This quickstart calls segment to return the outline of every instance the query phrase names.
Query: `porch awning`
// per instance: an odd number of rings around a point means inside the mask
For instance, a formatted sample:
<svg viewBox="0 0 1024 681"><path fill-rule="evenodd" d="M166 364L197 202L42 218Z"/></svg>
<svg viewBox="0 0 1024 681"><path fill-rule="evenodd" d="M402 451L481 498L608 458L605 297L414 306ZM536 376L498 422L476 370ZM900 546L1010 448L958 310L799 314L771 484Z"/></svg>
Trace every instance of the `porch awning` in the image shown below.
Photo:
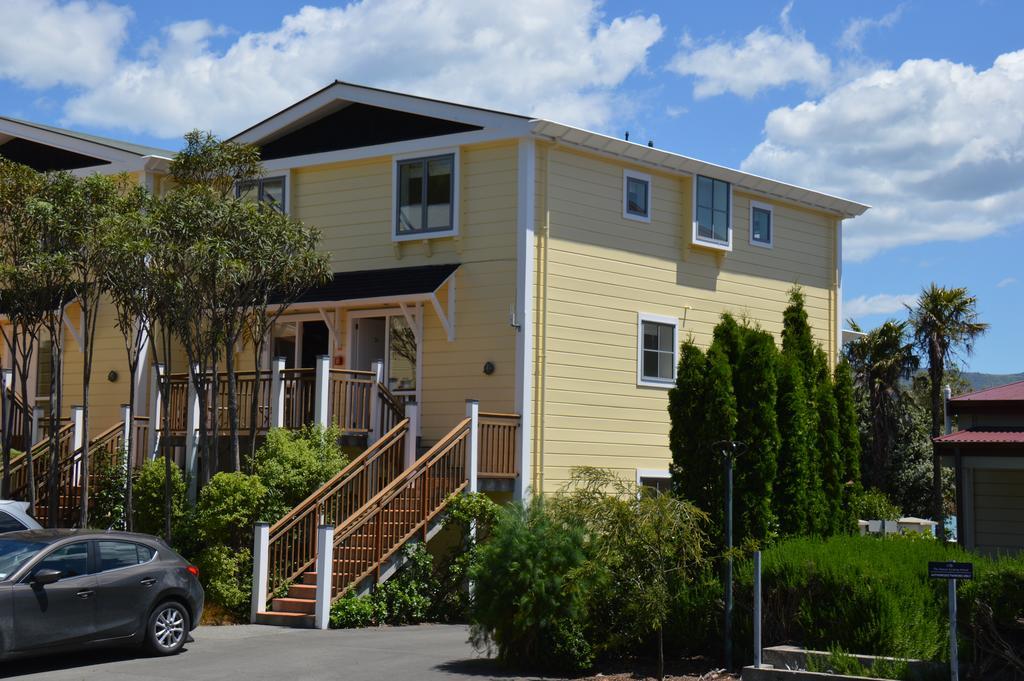
<svg viewBox="0 0 1024 681"><path fill-rule="evenodd" d="M428 303L432 306L445 329L450 341L454 339L455 305L455 281L453 276L461 264L455 263L333 273L332 281L320 286L309 289L294 301L292 308L310 308L347 307L357 305L398 305L408 315L406 308L409 304ZM447 311L442 305L436 293L448 282Z"/></svg>

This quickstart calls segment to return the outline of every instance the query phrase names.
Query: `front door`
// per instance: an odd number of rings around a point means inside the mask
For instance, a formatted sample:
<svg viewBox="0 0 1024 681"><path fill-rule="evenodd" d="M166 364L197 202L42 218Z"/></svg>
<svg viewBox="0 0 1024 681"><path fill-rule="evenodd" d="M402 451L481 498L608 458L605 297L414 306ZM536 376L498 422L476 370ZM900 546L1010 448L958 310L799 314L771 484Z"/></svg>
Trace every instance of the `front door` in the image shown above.
<svg viewBox="0 0 1024 681"><path fill-rule="evenodd" d="M49 647L47 646L79 643L92 639L95 635L96 576L89 574L89 541L82 541L62 546L52 551L33 567L29 577L13 587L14 649L20 651ZM43 586L31 584L31 574L42 569L58 569L63 575L57 582Z"/></svg>
<svg viewBox="0 0 1024 681"><path fill-rule="evenodd" d="M352 369L358 371L370 371L374 362L384 362L386 350L386 317L356 317L353 321L353 336Z"/></svg>

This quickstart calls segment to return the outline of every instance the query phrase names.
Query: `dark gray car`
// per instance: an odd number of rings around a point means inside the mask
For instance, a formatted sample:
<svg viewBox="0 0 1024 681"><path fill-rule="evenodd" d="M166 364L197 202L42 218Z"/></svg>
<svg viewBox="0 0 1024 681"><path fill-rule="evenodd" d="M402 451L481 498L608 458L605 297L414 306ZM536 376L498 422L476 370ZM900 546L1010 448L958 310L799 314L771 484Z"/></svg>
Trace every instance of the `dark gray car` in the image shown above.
<svg viewBox="0 0 1024 681"><path fill-rule="evenodd" d="M177 654L200 619L204 603L204 592L197 578L198 570L156 537L122 532L79 530L30 530L0 535L0 659L84 647L114 645L146 645L154 654Z"/></svg>

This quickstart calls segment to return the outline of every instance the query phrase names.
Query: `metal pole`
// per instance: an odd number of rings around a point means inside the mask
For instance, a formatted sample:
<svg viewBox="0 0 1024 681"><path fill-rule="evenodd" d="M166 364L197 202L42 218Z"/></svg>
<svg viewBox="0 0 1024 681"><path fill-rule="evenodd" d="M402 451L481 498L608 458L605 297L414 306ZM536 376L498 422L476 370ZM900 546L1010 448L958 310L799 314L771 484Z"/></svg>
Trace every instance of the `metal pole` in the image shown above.
<svg viewBox="0 0 1024 681"><path fill-rule="evenodd" d="M756 668L761 668L762 652L761 630L762 622L762 614L761 610L762 602L761 563L761 551L755 551L753 565L754 575L754 664Z"/></svg>
<svg viewBox="0 0 1024 681"><path fill-rule="evenodd" d="M732 452L728 452L725 457L726 465L726 540L727 556L726 567L724 635L725 641L725 667L727 671L731 671L733 667L732 662L732 651L733 579L733 558L732 554L733 540L733 466Z"/></svg>
<svg viewBox="0 0 1024 681"><path fill-rule="evenodd" d="M957 630L957 610L956 579L948 579L948 586L949 611L950 625L950 661L951 681L958 681L958 672L959 668L958 653Z"/></svg>

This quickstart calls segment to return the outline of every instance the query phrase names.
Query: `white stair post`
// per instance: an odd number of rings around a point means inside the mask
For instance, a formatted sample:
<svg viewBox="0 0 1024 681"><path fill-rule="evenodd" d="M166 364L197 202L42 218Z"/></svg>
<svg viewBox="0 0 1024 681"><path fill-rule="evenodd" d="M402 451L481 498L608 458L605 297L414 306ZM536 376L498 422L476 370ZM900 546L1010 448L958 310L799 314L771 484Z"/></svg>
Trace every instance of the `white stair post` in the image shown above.
<svg viewBox="0 0 1024 681"><path fill-rule="evenodd" d="M321 355L316 358L315 379L314 422L324 428L328 427L330 417L329 410L330 402L329 389L330 378L329 373L330 357L326 355Z"/></svg>
<svg viewBox="0 0 1024 681"><path fill-rule="evenodd" d="M200 409L199 395L192 377L194 373L190 372L188 380L188 395L185 430L185 465L188 482L188 500L194 504L197 498L198 478L198 436ZM198 365L193 370L198 374Z"/></svg>
<svg viewBox="0 0 1024 681"><path fill-rule="evenodd" d="M163 364L158 363L153 365L151 372L151 384L150 388L148 441L146 445L147 459L151 460L156 457L162 423L162 400L160 386L160 381L166 369Z"/></svg>
<svg viewBox="0 0 1024 681"><path fill-rule="evenodd" d="M409 421L405 444L405 463L404 468L408 469L413 465L417 458L417 437L419 422L418 404L414 401L411 401L405 404L405 414Z"/></svg>
<svg viewBox="0 0 1024 681"><path fill-rule="evenodd" d="M78 452L83 446L87 435L84 431L84 409L80 406L72 406L70 410L70 415L72 427L72 453ZM76 486L81 484L81 460L76 458L73 473L73 481Z"/></svg>
<svg viewBox="0 0 1024 681"><path fill-rule="evenodd" d="M479 402L475 400L466 400L466 416L470 419L469 432L467 442L467 470L468 482L467 491L475 494L478 490L479 448Z"/></svg>
<svg viewBox="0 0 1024 681"><path fill-rule="evenodd" d="M123 463L125 473L129 475L133 465L133 454L129 449L129 444L133 422L132 407L127 404L121 404L121 412L123 424L122 431L122 443L125 453L125 459Z"/></svg>
<svg viewBox="0 0 1024 681"><path fill-rule="evenodd" d="M383 379L383 362L376 361L371 364L371 369L373 376L369 394L369 432L367 446L371 445L382 437L384 433L380 425L381 417L381 412L379 386Z"/></svg>
<svg viewBox="0 0 1024 681"><path fill-rule="evenodd" d="M269 428L283 428L285 421L284 407L285 403L283 373L285 369L286 361L284 357L275 357L271 363L271 383L269 412Z"/></svg>
<svg viewBox="0 0 1024 681"><path fill-rule="evenodd" d="M330 611L333 577L333 544L334 526L322 524L318 528L316 568L317 573L314 618L315 628L323 630L328 629Z"/></svg>
<svg viewBox="0 0 1024 681"><path fill-rule="evenodd" d="M257 614L265 609L268 598L269 531L271 525L265 522L255 523L254 532L252 597L250 615L250 624L255 622Z"/></svg>
<svg viewBox="0 0 1024 681"><path fill-rule="evenodd" d="M32 412L32 444L38 443L41 440L44 412L42 408L38 406L34 406Z"/></svg>

